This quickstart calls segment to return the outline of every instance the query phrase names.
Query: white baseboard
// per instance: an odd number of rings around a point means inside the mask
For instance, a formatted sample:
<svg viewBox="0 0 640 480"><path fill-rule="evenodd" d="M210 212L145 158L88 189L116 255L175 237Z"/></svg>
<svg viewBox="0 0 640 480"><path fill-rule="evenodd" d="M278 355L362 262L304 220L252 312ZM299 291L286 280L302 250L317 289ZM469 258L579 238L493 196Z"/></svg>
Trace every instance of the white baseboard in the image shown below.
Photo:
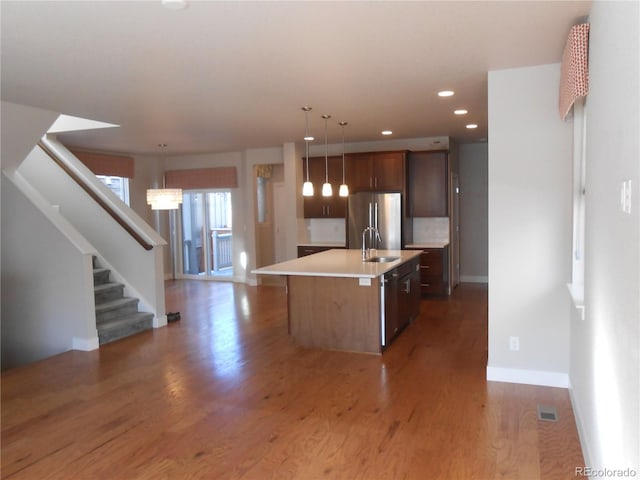
<svg viewBox="0 0 640 480"><path fill-rule="evenodd" d="M465 283L488 283L488 276L479 276L465 275L461 275L460 278L460 282Z"/></svg>
<svg viewBox="0 0 640 480"><path fill-rule="evenodd" d="M153 321L153 328L160 328L166 326L168 322L167 319L167 314L159 316L154 316Z"/></svg>
<svg viewBox="0 0 640 480"><path fill-rule="evenodd" d="M491 381L534 385L543 386L565 388L569 388L569 378L567 373L543 371L494 367L487 366L486 377L487 381Z"/></svg>
<svg viewBox="0 0 640 480"><path fill-rule="evenodd" d="M99 341L98 337L88 338L89 339L84 338L72 337L72 349L75 350L86 351L90 351L95 350L99 348Z"/></svg>
<svg viewBox="0 0 640 480"><path fill-rule="evenodd" d="M587 434L583 419L584 418L581 414L580 408L576 401L574 391L570 381L569 384L569 393L575 421L578 433L584 460L586 466L593 466L592 457L587 440Z"/></svg>

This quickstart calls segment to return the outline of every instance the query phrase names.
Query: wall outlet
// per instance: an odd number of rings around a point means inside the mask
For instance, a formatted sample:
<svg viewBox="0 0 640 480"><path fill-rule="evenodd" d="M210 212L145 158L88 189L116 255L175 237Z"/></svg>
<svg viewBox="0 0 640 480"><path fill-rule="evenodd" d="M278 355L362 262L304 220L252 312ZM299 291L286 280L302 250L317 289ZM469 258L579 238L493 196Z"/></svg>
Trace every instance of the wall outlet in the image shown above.
<svg viewBox="0 0 640 480"><path fill-rule="evenodd" d="M509 347L511 351L519 351L520 347L519 342L519 337L515 336L511 336L509 340Z"/></svg>

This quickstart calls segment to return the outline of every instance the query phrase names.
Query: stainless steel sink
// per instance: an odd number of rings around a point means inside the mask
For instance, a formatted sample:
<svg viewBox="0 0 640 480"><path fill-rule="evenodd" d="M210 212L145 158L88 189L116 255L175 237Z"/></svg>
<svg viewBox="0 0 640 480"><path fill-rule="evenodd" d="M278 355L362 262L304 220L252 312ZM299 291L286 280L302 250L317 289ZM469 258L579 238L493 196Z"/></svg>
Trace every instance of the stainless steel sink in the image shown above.
<svg viewBox="0 0 640 480"><path fill-rule="evenodd" d="M365 262L384 263L391 262L395 261L399 259L399 257L393 256L382 256L380 257L372 257L365 260L364 259Z"/></svg>

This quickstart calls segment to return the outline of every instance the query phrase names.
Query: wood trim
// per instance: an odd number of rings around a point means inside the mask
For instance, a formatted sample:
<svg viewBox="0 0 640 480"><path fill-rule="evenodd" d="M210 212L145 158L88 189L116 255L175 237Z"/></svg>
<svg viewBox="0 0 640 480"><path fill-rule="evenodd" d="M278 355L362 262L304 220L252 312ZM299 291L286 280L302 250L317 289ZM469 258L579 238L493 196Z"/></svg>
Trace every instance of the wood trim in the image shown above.
<svg viewBox="0 0 640 480"><path fill-rule="evenodd" d="M147 242L135 231L131 227L126 221L101 198L74 172L63 162L58 157L58 156L41 141L39 141L38 146L62 169L101 207L131 236L147 251L151 250L153 246Z"/></svg>

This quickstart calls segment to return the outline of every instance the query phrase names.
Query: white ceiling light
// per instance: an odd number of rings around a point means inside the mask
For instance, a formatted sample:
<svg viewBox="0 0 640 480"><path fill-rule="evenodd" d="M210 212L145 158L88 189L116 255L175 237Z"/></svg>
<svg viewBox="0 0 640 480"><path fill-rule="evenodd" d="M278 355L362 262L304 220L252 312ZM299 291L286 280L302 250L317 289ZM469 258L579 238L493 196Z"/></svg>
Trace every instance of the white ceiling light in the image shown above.
<svg viewBox="0 0 640 480"><path fill-rule="evenodd" d="M345 142L344 127L349 123L342 121L338 123L342 129L342 183L339 188L339 197L348 197L349 193L348 186L345 181Z"/></svg>
<svg viewBox="0 0 640 480"><path fill-rule="evenodd" d="M457 115L464 115L468 113L469 112L465 109L456 109L458 110L454 110L454 114Z"/></svg>
<svg viewBox="0 0 640 480"><path fill-rule="evenodd" d="M478 128L478 125L476 124L470 124L466 125L466 128L469 129L473 129Z"/></svg>
<svg viewBox="0 0 640 480"><path fill-rule="evenodd" d="M165 7L174 10L178 10L185 9L188 5L186 0L161 0L161 4Z"/></svg>
<svg viewBox="0 0 640 480"><path fill-rule="evenodd" d="M163 188L157 189L147 189L146 196L147 204L151 206L152 210L174 210L179 208L179 206L183 201L183 193L181 188L166 188L165 181L163 179ZM162 149L162 155L164 160L164 151L168 144L162 143L157 145Z"/></svg>
<svg viewBox="0 0 640 480"><path fill-rule="evenodd" d="M390 130L383 130L381 133L381 134L386 136L391 135L392 135L393 132Z"/></svg>
<svg viewBox="0 0 640 480"><path fill-rule="evenodd" d="M322 117L325 121L325 182L322 187L322 196L327 197L331 197L333 194L332 187L328 180L328 144L327 123L329 118L331 118L331 115L322 115Z"/></svg>
<svg viewBox="0 0 640 480"><path fill-rule="evenodd" d="M438 96L443 97L449 97L454 95L454 91L446 90L438 92Z"/></svg>
<svg viewBox="0 0 640 480"><path fill-rule="evenodd" d="M302 192L303 196L313 196L314 192L313 183L309 179L309 165L308 161L309 157L309 141L313 141L314 137L309 135L308 130L308 112L313 108L305 106L301 108L305 113L305 134L304 138L306 146L306 180L303 184L303 188Z"/></svg>

